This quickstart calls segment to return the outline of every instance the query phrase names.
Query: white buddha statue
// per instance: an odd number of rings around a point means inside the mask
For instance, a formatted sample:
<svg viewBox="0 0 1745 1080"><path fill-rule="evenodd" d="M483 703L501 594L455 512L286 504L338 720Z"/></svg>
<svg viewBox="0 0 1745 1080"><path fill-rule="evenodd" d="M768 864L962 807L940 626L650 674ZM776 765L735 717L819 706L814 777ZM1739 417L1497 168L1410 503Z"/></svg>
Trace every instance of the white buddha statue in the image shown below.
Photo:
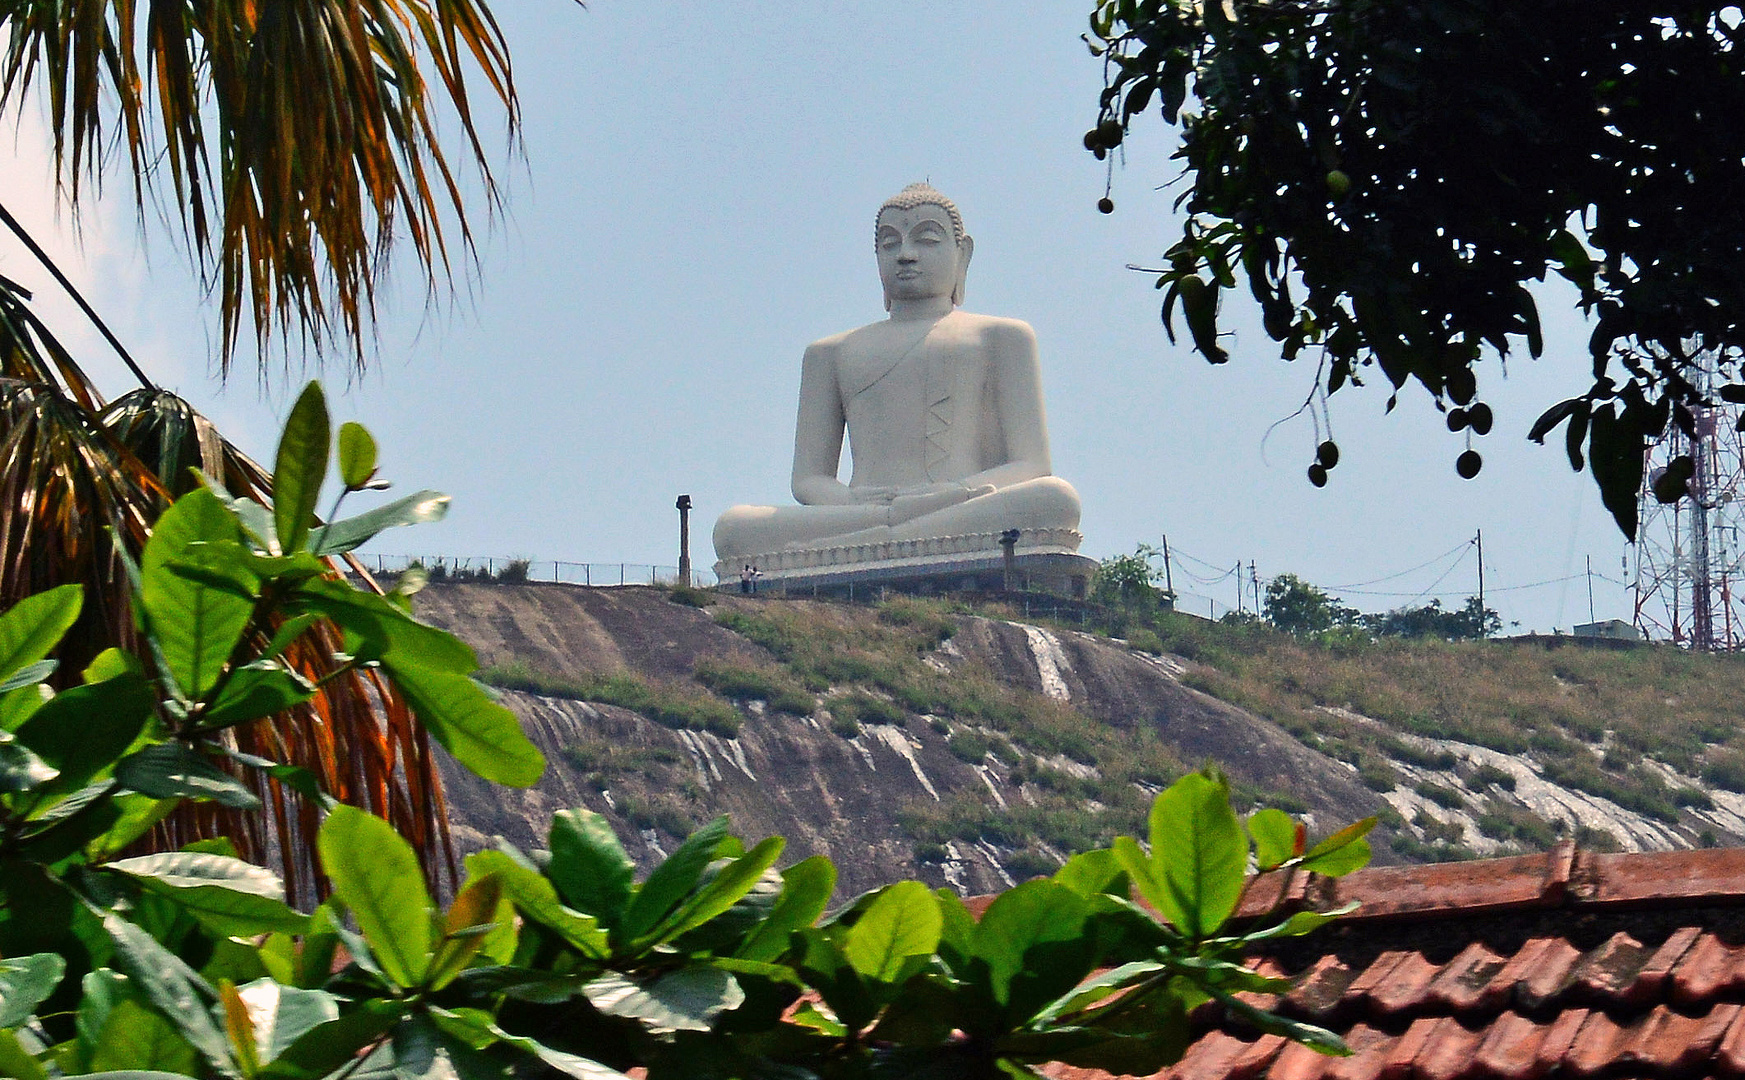
<svg viewBox="0 0 1745 1080"><path fill-rule="evenodd" d="M1027 323L960 311L973 243L952 200L925 184L913 184L881 206L876 219L876 255L889 318L810 344L803 358L792 479L797 507L734 506L721 516L713 532L719 564L736 573L745 562L779 570L782 564L819 566L819 560L784 558L779 554L846 548L855 554L826 562L881 561L916 548L899 542L959 537L949 550L998 549L1000 534L1017 529L1019 549L1077 550L1080 501L1071 485L1052 475L1035 335ZM852 454L852 477L844 484L838 476L845 430Z"/></svg>

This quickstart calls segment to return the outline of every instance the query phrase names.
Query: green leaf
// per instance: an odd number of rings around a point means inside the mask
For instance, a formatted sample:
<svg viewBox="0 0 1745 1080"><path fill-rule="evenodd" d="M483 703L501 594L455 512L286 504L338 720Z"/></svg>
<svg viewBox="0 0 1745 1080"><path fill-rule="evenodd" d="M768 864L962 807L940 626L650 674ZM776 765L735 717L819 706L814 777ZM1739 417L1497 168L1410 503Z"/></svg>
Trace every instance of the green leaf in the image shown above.
<svg viewBox="0 0 1745 1080"><path fill-rule="evenodd" d="M207 489L199 488L182 497L158 519L141 558L140 602L147 618L148 629L179 688L193 699L203 696L217 681L253 614L254 603L238 591L253 591L253 574L227 555L220 542L241 543L241 529L235 518ZM172 567L172 563L195 565L238 583L235 590L195 581Z"/></svg>
<svg viewBox="0 0 1745 1080"><path fill-rule="evenodd" d="M26 747L20 744L8 734L0 733L0 793L0 795L13 794L31 790L53 780L59 773Z"/></svg>
<svg viewBox="0 0 1745 1080"><path fill-rule="evenodd" d="M1265 871L1275 868L1296 855L1297 824L1284 811L1269 808L1261 810L1250 816L1247 822L1248 830L1255 840L1257 864L1260 870Z"/></svg>
<svg viewBox="0 0 1745 1080"><path fill-rule="evenodd" d="M121 760L116 767L115 778L123 786L141 794L161 799L180 798L208 799L223 805L247 810L259 809L263 804L252 790L236 778L224 772L181 743L170 742L145 748Z"/></svg>
<svg viewBox="0 0 1745 1080"><path fill-rule="evenodd" d="M106 913L101 921L115 944L115 964L206 1060L221 1074L234 1075L235 1068L226 1039L207 1010L207 1004L216 999L216 993L199 975L140 928L113 913Z"/></svg>
<svg viewBox="0 0 1745 1080"><path fill-rule="evenodd" d="M61 775L35 791L39 800L71 794L110 769L141 733L157 702L157 694L149 683L137 676L125 676L97 684L70 688L47 701L15 733L18 742L27 747Z"/></svg>
<svg viewBox="0 0 1745 1080"><path fill-rule="evenodd" d="M441 990L464 970L484 946L490 934L499 929L498 916L502 898L501 878L488 874L473 879L458 893L443 921L443 937L437 948L430 969L429 980L432 990Z"/></svg>
<svg viewBox="0 0 1745 1080"><path fill-rule="evenodd" d="M105 1017L88 1063L92 1073L129 1074L140 1075L139 1070L153 1070L158 1076L165 1073L194 1074L199 1073L197 1052L168 1019L129 996L114 1002Z"/></svg>
<svg viewBox="0 0 1745 1080"><path fill-rule="evenodd" d="M1006 891L988 907L971 938L971 954L987 964L990 992L997 1003L1008 1006L1008 1020L1019 1022L1078 983L1095 966L1095 942L1084 934L1090 908L1085 899L1063 886L1044 880L1033 880Z"/></svg>
<svg viewBox="0 0 1745 1080"><path fill-rule="evenodd" d="M120 648L111 647L100 653L84 670L81 674L82 681L87 684L95 684L126 675L145 676L146 672L142 663L135 655Z"/></svg>
<svg viewBox="0 0 1745 1080"><path fill-rule="evenodd" d="M1352 901L1336 909L1324 912L1308 911L1296 912L1283 922L1243 935L1239 940L1244 943L1305 935L1359 908L1360 902Z"/></svg>
<svg viewBox="0 0 1745 1080"><path fill-rule="evenodd" d="M378 449L375 440L366 428L354 422L346 422L341 425L338 434L338 463L342 481L348 489L359 490L369 483L377 468Z"/></svg>
<svg viewBox="0 0 1745 1080"><path fill-rule="evenodd" d="M705 869L716 857L721 844L727 838L728 818L719 817L696 831L653 871L634 896L615 935L615 940L630 942L640 940L665 919L697 886Z"/></svg>
<svg viewBox="0 0 1745 1080"><path fill-rule="evenodd" d="M237 670L211 706L200 715L203 728L226 726L276 715L313 698L315 688L306 678L270 660L257 660Z"/></svg>
<svg viewBox="0 0 1745 1080"><path fill-rule="evenodd" d="M368 640L382 658L437 671L465 675L478 669L478 659L472 648L447 632L417 621L386 598L377 594L360 590L342 581L314 578L301 583L296 600L310 609L332 619L342 627Z"/></svg>
<svg viewBox="0 0 1745 1080"><path fill-rule="evenodd" d="M262 978L237 987L237 994L250 1013L258 1046L266 1062L277 1058L305 1034L322 1025L339 1019L338 998L324 991L284 986L269 978Z"/></svg>
<svg viewBox="0 0 1745 1080"><path fill-rule="evenodd" d="M0 683L0 695L43 682L58 668L58 661L53 659L44 659L25 667Z"/></svg>
<svg viewBox="0 0 1745 1080"><path fill-rule="evenodd" d="M514 712L492 700L478 684L466 676L405 664L391 658L383 662L415 713L438 742L464 766L483 779L513 787L527 787L537 782L547 766L544 755L526 736Z"/></svg>
<svg viewBox="0 0 1745 1080"><path fill-rule="evenodd" d="M283 552L289 553L301 550L316 509L322 483L328 468L331 429L327 407L319 382L311 381L300 396L286 422L276 454L273 480L274 524Z"/></svg>
<svg viewBox="0 0 1745 1080"><path fill-rule="evenodd" d="M316 555L331 555L352 551L388 528L435 522L444 519L450 508L451 496L432 490L424 490L359 515L330 524L318 530L312 550Z"/></svg>
<svg viewBox="0 0 1745 1080"><path fill-rule="evenodd" d="M502 880L505 894L524 917L549 929L589 959L602 959L609 955L608 939L595 917L575 911L562 903L549 880L500 851L485 851L467 857L466 865L470 875L494 874Z"/></svg>
<svg viewBox="0 0 1745 1080"><path fill-rule="evenodd" d="M1119 882L1123 867L1110 849L1098 849L1072 856L1050 879L1086 899L1118 888L1124 893L1126 887Z"/></svg>
<svg viewBox="0 0 1745 1080"><path fill-rule="evenodd" d="M77 619L82 607L83 587L77 584L68 584L21 599L0 617L0 680L7 680L47 656Z"/></svg>
<svg viewBox="0 0 1745 1080"><path fill-rule="evenodd" d="M259 1075L264 1080L320 1080L352 1063L360 1051L382 1038L402 1020L410 1006L398 1000L373 998L364 1000L357 1009L338 1019L316 1025L300 1035L274 1057Z"/></svg>
<svg viewBox="0 0 1745 1080"><path fill-rule="evenodd" d="M0 696L0 731L15 732L27 722L42 705L53 697L53 692L47 685L37 684Z"/></svg>
<svg viewBox="0 0 1745 1080"><path fill-rule="evenodd" d="M25 1049L14 1031L0 1029L0 1075L17 1078L17 1080L49 1080L49 1076L41 1063Z"/></svg>
<svg viewBox="0 0 1745 1080"><path fill-rule="evenodd" d="M656 942L670 940L701 926L732 908L757 885L763 874L778 858L786 845L783 837L769 837L744 855L730 862L689 899L682 903L669 919L663 921L648 936Z"/></svg>
<svg viewBox="0 0 1745 1080"><path fill-rule="evenodd" d="M1163 886L1160 896L1149 896L1173 925L1191 938L1201 939L1214 935L1236 908L1245 879L1248 845L1229 801L1227 782L1224 777L1192 772L1157 797L1150 815L1152 861Z"/></svg>
<svg viewBox="0 0 1745 1080"><path fill-rule="evenodd" d="M177 852L126 859L108 864L107 868L135 877L144 888L173 902L213 933L223 937L243 937L272 932L303 933L309 928L309 919L283 903L283 884L269 871L235 858L203 853Z"/></svg>
<svg viewBox="0 0 1745 1080"><path fill-rule="evenodd" d="M1366 835L1377 823L1378 818L1370 817L1361 820L1328 837L1312 848L1304 856L1301 865L1305 870L1331 877L1339 877L1361 868L1369 862L1371 851Z"/></svg>
<svg viewBox="0 0 1745 1080"><path fill-rule="evenodd" d="M1279 1035L1294 1042L1302 1043L1318 1053L1330 1056L1350 1056L1353 1052L1339 1036L1332 1032L1314 1025L1292 1020L1257 1008L1227 994L1220 993L1213 995L1234 1013L1263 1032Z"/></svg>
<svg viewBox="0 0 1745 1080"><path fill-rule="evenodd" d="M258 659L263 660L273 660L280 656L305 632L314 624L320 620L320 616L313 614L304 614L286 620L279 625L267 647Z"/></svg>
<svg viewBox="0 0 1745 1080"><path fill-rule="evenodd" d="M679 1030L709 1031L716 1017L742 1005L746 996L730 973L715 968L690 967L680 969L646 984L637 983L616 972L602 976L587 984L585 992L590 1003L604 1014L639 1019L655 1033Z"/></svg>
<svg viewBox="0 0 1745 1080"><path fill-rule="evenodd" d="M579 807L553 815L548 841L552 855L547 874L558 893L569 906L595 917L609 929L617 927L628 909L634 890L634 865L620 845L609 823L603 816Z"/></svg>
<svg viewBox="0 0 1745 1080"><path fill-rule="evenodd" d="M65 974L66 964L62 957L51 952L0 959L0 1029L19 1027L33 1014L36 1008L52 994Z"/></svg>
<svg viewBox="0 0 1745 1080"><path fill-rule="evenodd" d="M755 961L772 961L787 951L791 935L798 930L813 925L824 910L835 887L836 871L834 864L825 856L812 856L782 871L783 890L771 912L745 940L734 955L741 959Z"/></svg>
<svg viewBox="0 0 1745 1080"><path fill-rule="evenodd" d="M906 971L912 958L931 955L938 946L943 922L937 901L923 883L907 880L884 888L849 931L843 951L850 964L863 978L884 983L891 982Z"/></svg>
<svg viewBox="0 0 1745 1080"><path fill-rule="evenodd" d="M156 799L134 793L119 793L109 800L119 811L119 818L102 833L87 843L84 850L87 863L94 864L106 862L125 848L174 811L180 800Z"/></svg>
<svg viewBox="0 0 1745 1080"><path fill-rule="evenodd" d="M352 912L383 973L398 986L412 988L421 984L432 957L434 908L413 848L385 821L349 806L335 807L317 837L323 867L333 882L335 894Z"/></svg>

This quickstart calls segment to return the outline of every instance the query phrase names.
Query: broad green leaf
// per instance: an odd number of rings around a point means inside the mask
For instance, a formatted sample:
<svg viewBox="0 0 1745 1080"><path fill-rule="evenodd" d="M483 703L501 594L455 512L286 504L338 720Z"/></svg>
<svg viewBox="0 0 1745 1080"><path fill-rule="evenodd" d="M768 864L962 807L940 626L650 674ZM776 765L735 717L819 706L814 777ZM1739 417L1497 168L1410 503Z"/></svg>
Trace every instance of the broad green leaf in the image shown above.
<svg viewBox="0 0 1745 1080"><path fill-rule="evenodd" d="M148 630L177 684L190 698L199 698L214 686L254 613L254 602L235 591L195 581L173 569L171 563L193 564L242 582L252 582L254 576L214 545L225 540L237 545L242 535L235 517L207 489L199 488L185 495L159 517L142 555L140 601L147 619Z"/></svg>
<svg viewBox="0 0 1745 1080"><path fill-rule="evenodd" d="M1168 971L1167 965L1153 961L1134 961L1100 973L1080 983L1048 1006L1036 1013L1033 1023L1038 1025L1055 1022L1061 1018L1091 1007L1117 993Z"/></svg>
<svg viewBox="0 0 1745 1080"><path fill-rule="evenodd" d="M65 961L58 955L51 953L39 953L0 960L0 1029L20 1027L33 1013L35 1009L52 994L65 974Z"/></svg>
<svg viewBox="0 0 1745 1080"><path fill-rule="evenodd" d="M274 526L283 551L287 553L301 550L316 509L321 487L328 468L331 430L327 407L319 382L311 381L303 391L287 419L276 454L273 479Z"/></svg>
<svg viewBox="0 0 1745 1080"><path fill-rule="evenodd" d="M0 795L13 794L28 791L47 783L59 775L59 771L49 766L35 753L15 740L9 733L0 732Z"/></svg>
<svg viewBox="0 0 1745 1080"><path fill-rule="evenodd" d="M140 1070L150 1070L157 1073L197 1074L199 1057L193 1046L182 1036L171 1021L129 996L114 1002L107 1013L88 1062L93 1073L136 1073Z"/></svg>
<svg viewBox="0 0 1745 1080"><path fill-rule="evenodd" d="M1284 937L1302 936L1358 909L1361 902L1352 901L1336 909L1324 912L1306 911L1296 912L1281 923L1243 935L1239 940L1245 943Z"/></svg>
<svg viewBox="0 0 1745 1080"><path fill-rule="evenodd" d="M728 822L726 817L719 817L697 830L651 873L635 894L620 924L615 930L615 940L630 942L640 940L665 919L697 886L705 869L717 856L722 843L727 837Z"/></svg>
<svg viewBox="0 0 1745 1080"><path fill-rule="evenodd" d="M987 964L990 991L997 1004L1010 1006L1009 1018L1017 1023L1076 984L1095 966L1095 943L1084 934L1089 907L1085 899L1065 887L1046 880L1031 880L1001 894L985 911L971 938L972 955Z"/></svg>
<svg viewBox="0 0 1745 1080"><path fill-rule="evenodd" d="M1164 887L1161 896L1152 898L1172 924L1188 936L1199 939L1214 935L1236 908L1245 881L1248 845L1234 811L1230 808L1227 781L1201 772L1188 774L1156 798L1150 816L1152 859Z"/></svg>
<svg viewBox="0 0 1745 1080"><path fill-rule="evenodd" d="M112 797L112 802L120 811L120 816L106 831L85 845L85 855L88 862L94 864L106 862L127 847L175 810L180 800L153 798L135 793L120 793Z"/></svg>
<svg viewBox="0 0 1745 1080"><path fill-rule="evenodd" d="M879 1007L867 983L849 960L838 938L844 935L835 926L828 928L809 928L798 931L799 954L796 966L809 986L819 993L824 1002L846 1028L858 1032L873 1020Z"/></svg>
<svg viewBox="0 0 1745 1080"><path fill-rule="evenodd" d="M99 683L130 674L142 676L146 674L143 663L131 653L119 648L111 647L100 653L84 670L81 674L82 681L87 684Z"/></svg>
<svg viewBox="0 0 1745 1080"><path fill-rule="evenodd" d="M341 424L338 434L338 463L341 479L347 488L354 490L362 489L370 480L376 471L378 451L376 442L367 429L353 421Z"/></svg>
<svg viewBox="0 0 1745 1080"><path fill-rule="evenodd" d="M339 1018L338 998L324 991L283 986L268 977L252 981L237 988L237 996L246 1006L251 1017L256 1043L264 1062L278 1057L304 1035L315 1028Z"/></svg>
<svg viewBox="0 0 1745 1080"><path fill-rule="evenodd" d="M231 1075L236 1070L227 1041L207 1009L207 1004L216 1000L216 993L198 974L139 927L113 913L106 913L102 921L115 946L114 963L166 1018L174 1024L182 1036L221 1074Z"/></svg>
<svg viewBox="0 0 1745 1080"><path fill-rule="evenodd" d="M413 849L386 821L349 806L335 807L317 837L322 864L333 883L335 894L352 912L383 973L398 986L409 988L420 985L428 969L432 953L434 907Z"/></svg>
<svg viewBox="0 0 1745 1080"><path fill-rule="evenodd" d="M173 902L219 937L246 937L268 932L301 933L308 929L309 919L283 903L283 884L269 871L232 857L188 852L176 852L127 859L108 864L108 868L138 878L141 886Z"/></svg>
<svg viewBox="0 0 1745 1080"><path fill-rule="evenodd" d="M439 521L446 517L451 503L451 496L432 490L424 490L353 517L314 530L315 541L311 549L317 555L341 554L355 549L387 529Z"/></svg>
<svg viewBox="0 0 1745 1080"><path fill-rule="evenodd" d="M241 999L234 985L227 981L218 985L227 1038L238 1065L245 1077L252 1077L258 1072L260 1065L260 1050L253 1023L247 1006Z"/></svg>
<svg viewBox="0 0 1745 1080"><path fill-rule="evenodd" d="M403 1019L410 1005L398 1000L373 998L364 1000L356 1010L338 1019L325 1022L306 1030L275 1056L259 1075L266 1080L320 1080L354 1062L359 1052L378 1041Z"/></svg>
<svg viewBox="0 0 1745 1080"><path fill-rule="evenodd" d="M680 969L646 984L639 984L616 972L601 976L586 985L585 994L595 1008L608 1015L635 1018L657 1033L679 1030L708 1031L721 1013L737 1008L744 1002L744 993L730 973L713 968L689 967Z"/></svg>
<svg viewBox="0 0 1745 1080"><path fill-rule="evenodd" d="M446 1009L434 1007L429 1011L433 1021L444 1030L473 1048L480 1049L499 1043L507 1044L535 1057L551 1068L580 1080L626 1080L625 1075L594 1061L547 1047L532 1039L508 1033L494 1023L489 1013L473 1009Z"/></svg>
<svg viewBox="0 0 1745 1080"><path fill-rule="evenodd" d="M67 584L22 599L0 616L0 680L7 680L48 655L76 620L82 607L83 587L77 584Z"/></svg>
<svg viewBox="0 0 1745 1080"><path fill-rule="evenodd" d="M561 902L549 879L520 864L502 851L485 851L467 857L466 865L470 875L495 874L502 880L505 894L524 917L549 929L590 959L602 959L609 955L608 938L595 917L571 909Z"/></svg>
<svg viewBox="0 0 1745 1080"><path fill-rule="evenodd" d="M543 753L527 738L515 713L494 701L469 677L410 665L391 659L384 661L397 687L434 738L462 765L486 780L514 787L527 787L537 782L547 766Z"/></svg>
<svg viewBox="0 0 1745 1080"><path fill-rule="evenodd" d="M878 982L892 982L906 968L911 958L933 954L938 944L943 922L937 901L924 884L906 880L885 888L850 929L843 951L850 964L864 978Z"/></svg>
<svg viewBox="0 0 1745 1080"><path fill-rule="evenodd" d="M649 936L660 941L671 940L716 918L729 910L757 885L763 874L778 858L786 845L783 837L769 837L744 855L730 862L689 899L682 903L669 919L660 924Z"/></svg>
<svg viewBox="0 0 1745 1080"><path fill-rule="evenodd" d="M940 957L957 977L966 979L971 963L976 919L969 911L958 894L947 886L933 892L942 916L942 928L937 951Z"/></svg>
<svg viewBox="0 0 1745 1080"><path fill-rule="evenodd" d="M634 865L622 848L608 821L600 815L584 808L558 812L553 816L548 839L552 855L547 874L558 893L570 907L593 916L609 929L617 927L628 909L634 889Z"/></svg>
<svg viewBox="0 0 1745 1080"><path fill-rule="evenodd" d="M1108 892L1117 887L1122 870L1121 864L1110 849L1097 849L1073 856L1049 879L1086 899ZM1125 885L1119 887L1125 893Z"/></svg>
<svg viewBox="0 0 1745 1080"><path fill-rule="evenodd" d="M270 642L259 658L261 660L272 660L277 658L283 653L305 632L314 624L320 620L320 615L306 614L284 620L276 629Z"/></svg>
<svg viewBox="0 0 1745 1080"><path fill-rule="evenodd" d="M13 1031L0 1029L0 1075L17 1078L17 1080L49 1080L49 1075L41 1064L21 1043L17 1034Z"/></svg>
<svg viewBox="0 0 1745 1080"><path fill-rule="evenodd" d="M310 610L327 616L346 629L369 641L379 655L409 666L462 675L470 674L479 667L476 653L466 644L447 632L417 621L385 597L357 589L342 581L316 578L301 583L295 600Z"/></svg>
<svg viewBox="0 0 1745 1080"><path fill-rule="evenodd" d="M1319 1053L1330 1056L1350 1056L1354 1051L1335 1033L1314 1025L1292 1020L1257 1008L1235 997L1221 993L1214 996L1240 1018L1264 1032L1277 1035L1305 1045Z"/></svg>
<svg viewBox="0 0 1745 1080"><path fill-rule="evenodd" d="M15 732L47 701L55 695L47 685L37 684L0 696L0 731Z"/></svg>
<svg viewBox="0 0 1745 1080"><path fill-rule="evenodd" d="M0 695L45 681L58 667L58 660L46 659L25 666L11 676L0 683Z"/></svg>
<svg viewBox="0 0 1745 1080"><path fill-rule="evenodd" d="M70 795L110 768L138 738L158 701L154 688L142 678L129 675L96 684L69 688L47 701L15 733L18 742L33 751L50 766L59 770L61 775L36 790L37 799Z"/></svg>
<svg viewBox="0 0 1745 1080"><path fill-rule="evenodd" d="M1361 868L1369 862L1371 851L1366 835L1377 823L1378 818L1370 817L1361 820L1330 836L1312 848L1304 855L1302 864L1303 869L1330 877L1339 877Z"/></svg>
<svg viewBox="0 0 1745 1080"><path fill-rule="evenodd" d="M1296 855L1297 823L1281 810L1269 808L1258 811L1247 819L1247 827L1255 842L1256 860L1260 870L1265 871L1273 869Z"/></svg>
<svg viewBox="0 0 1745 1080"><path fill-rule="evenodd" d="M316 688L306 679L272 660L258 660L236 670L212 706L201 714L202 728L215 728L272 716L310 700Z"/></svg>
<svg viewBox="0 0 1745 1080"><path fill-rule="evenodd" d="M148 796L161 799L180 798L208 799L223 805L247 810L259 809L262 803L250 788L181 743L171 742L148 747L124 758L116 765L115 778L124 787Z"/></svg>
<svg viewBox="0 0 1745 1080"><path fill-rule="evenodd" d="M744 941L734 955L741 959L756 961L772 961L787 951L792 933L814 924L824 910L835 887L836 873L834 864L825 856L814 856L795 864L782 872L784 885L782 893L768 916Z"/></svg>

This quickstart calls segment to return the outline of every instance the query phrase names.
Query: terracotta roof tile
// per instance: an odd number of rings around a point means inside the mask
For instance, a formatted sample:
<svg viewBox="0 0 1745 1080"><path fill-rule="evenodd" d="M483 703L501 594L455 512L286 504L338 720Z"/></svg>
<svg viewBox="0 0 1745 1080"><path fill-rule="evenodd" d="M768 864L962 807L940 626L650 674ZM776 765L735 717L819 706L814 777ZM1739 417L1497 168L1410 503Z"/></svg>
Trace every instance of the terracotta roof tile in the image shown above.
<svg viewBox="0 0 1745 1080"><path fill-rule="evenodd" d="M1502 1004L1511 989L1509 984L1496 981L1495 977L1506 968L1508 961L1479 942L1473 942L1444 967L1429 986L1430 996L1442 1007L1455 1011L1466 1011L1478 1008L1493 1010Z"/></svg>
<svg viewBox="0 0 1745 1080"><path fill-rule="evenodd" d="M1729 1030L1740 1023L1742 1008L1739 1004L1723 1004L1715 1007L1704 1018L1692 1042L1692 1047L1699 1049L1704 1056L1703 1061L1715 1055Z"/></svg>
<svg viewBox="0 0 1745 1080"><path fill-rule="evenodd" d="M1423 1080L1455 1080L1465 1073L1481 1040L1481 1034L1469 1030L1452 1018L1441 1018L1436 1024L1425 1044L1413 1060L1414 1072Z"/></svg>
<svg viewBox="0 0 1745 1080"><path fill-rule="evenodd" d="M1545 1071L1537 1054L1548 1030L1511 1011L1503 1014L1492 1023L1473 1055L1473 1066L1481 1074L1501 1080L1528 1080Z"/></svg>
<svg viewBox="0 0 1745 1080"><path fill-rule="evenodd" d="M1559 1065L1575 1044L1579 1033L1589 1019L1589 1009L1573 1009L1561 1013L1547 1028L1536 1055L1542 1071Z"/></svg>
<svg viewBox="0 0 1745 1080"><path fill-rule="evenodd" d="M1682 1065L1698 1065L1709 1056L1708 1051L1696 1051L1697 1035L1702 1026L1702 1019L1676 1013L1663 1006L1658 1006L1629 1029L1615 1056L1615 1063L1628 1067L1644 1066L1656 1070L1668 1070ZM1687 1055L1693 1055L1687 1063Z"/></svg>
<svg viewBox="0 0 1745 1080"><path fill-rule="evenodd" d="M1351 1057L1334 1058L1326 1070L1326 1080L1377 1080L1386 1062L1386 1052L1394 1043L1395 1039L1386 1032L1358 1022L1346 1036L1347 1045L1354 1051Z"/></svg>
<svg viewBox="0 0 1745 1080"><path fill-rule="evenodd" d="M1603 1012L1593 1010L1579 1030L1572 1044L1563 1056L1562 1064L1567 1071L1579 1077L1595 1076L1606 1069L1616 1060L1626 1033Z"/></svg>
<svg viewBox="0 0 1745 1080"><path fill-rule="evenodd" d="M1375 1012L1384 1017L1418 1009L1431 997L1430 986L1443 969L1427 960L1421 953L1408 953L1390 969L1385 979L1367 989L1367 997Z"/></svg>
<svg viewBox="0 0 1745 1080"><path fill-rule="evenodd" d="M1568 986L1575 967L1583 958L1583 954L1568 942L1560 938L1547 940L1543 949L1537 953L1528 970L1514 972L1516 977L1515 992L1517 1000L1530 1010L1540 1008Z"/></svg>
<svg viewBox="0 0 1745 1080"><path fill-rule="evenodd" d="M1657 948L1638 973L1634 981L1620 996L1632 1002L1658 1000L1661 996L1670 973L1701 936L1700 927L1691 926L1677 929Z"/></svg>
<svg viewBox="0 0 1745 1080"><path fill-rule="evenodd" d="M1386 984L1395 968L1402 964L1413 954L1406 951L1391 951L1383 953L1355 978L1347 988L1345 994L1346 998L1357 998L1366 995L1375 988Z"/></svg>
<svg viewBox="0 0 1745 1080"><path fill-rule="evenodd" d="M1284 999L1289 1006L1312 1018L1329 1014L1338 1006L1357 976L1356 972L1336 956L1330 955L1321 958L1301 975L1297 985Z"/></svg>
<svg viewBox="0 0 1745 1080"><path fill-rule="evenodd" d="M1736 1075L1745 1074L1745 1014L1736 1014L1734 1019L1725 1032L1717 1049L1716 1056L1717 1062L1729 1073Z"/></svg>
<svg viewBox="0 0 1745 1080"><path fill-rule="evenodd" d="M1384 1059L1380 1074L1381 1080L1402 1080L1411 1075L1414 1060L1424 1049L1443 1020L1438 1018L1423 1017L1414 1021L1398 1039L1384 1051Z"/></svg>
<svg viewBox="0 0 1745 1080"><path fill-rule="evenodd" d="M1249 1043L1223 1032L1215 1031L1195 1044L1181 1062L1165 1071L1164 1075L1174 1080L1223 1080L1231 1075L1231 1068L1249 1047Z"/></svg>
<svg viewBox="0 0 1745 1080"><path fill-rule="evenodd" d="M1286 1041L1280 1036L1268 1034L1251 1043L1233 1063L1226 1080L1250 1080L1261 1075L1286 1045Z"/></svg>
<svg viewBox="0 0 1745 1080"><path fill-rule="evenodd" d="M1712 934L1704 933L1675 967L1671 975L1673 1000L1688 1003L1704 1001L1735 984L1740 968L1738 951L1728 947Z"/></svg>
<svg viewBox="0 0 1745 1080"><path fill-rule="evenodd" d="M1651 951L1627 933L1620 931L1597 948L1589 952L1570 974L1570 982L1595 998L1613 998L1630 986L1637 974L1652 955Z"/></svg>
<svg viewBox="0 0 1745 1080"><path fill-rule="evenodd" d="M1275 1060L1268 1074L1270 1080L1320 1080L1334 1059L1310 1049L1302 1044L1292 1043L1285 1047Z"/></svg>

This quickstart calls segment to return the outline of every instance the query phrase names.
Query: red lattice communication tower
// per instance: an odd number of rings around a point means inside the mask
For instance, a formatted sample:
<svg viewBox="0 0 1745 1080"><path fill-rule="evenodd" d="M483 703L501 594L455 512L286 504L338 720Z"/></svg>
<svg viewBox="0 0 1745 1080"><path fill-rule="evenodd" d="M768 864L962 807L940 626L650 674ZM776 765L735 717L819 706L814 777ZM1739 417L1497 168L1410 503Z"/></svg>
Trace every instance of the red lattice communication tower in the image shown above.
<svg viewBox="0 0 1745 1080"><path fill-rule="evenodd" d="M1745 532L1745 438L1737 429L1742 411L1738 405L1721 404L1696 410L1695 437L1675 430L1648 449L1636 547L1635 624L1647 638L1670 641L1696 651L1734 651L1745 647ZM1695 467L1685 498L1663 505L1653 495L1653 483L1675 458L1689 454Z"/></svg>

